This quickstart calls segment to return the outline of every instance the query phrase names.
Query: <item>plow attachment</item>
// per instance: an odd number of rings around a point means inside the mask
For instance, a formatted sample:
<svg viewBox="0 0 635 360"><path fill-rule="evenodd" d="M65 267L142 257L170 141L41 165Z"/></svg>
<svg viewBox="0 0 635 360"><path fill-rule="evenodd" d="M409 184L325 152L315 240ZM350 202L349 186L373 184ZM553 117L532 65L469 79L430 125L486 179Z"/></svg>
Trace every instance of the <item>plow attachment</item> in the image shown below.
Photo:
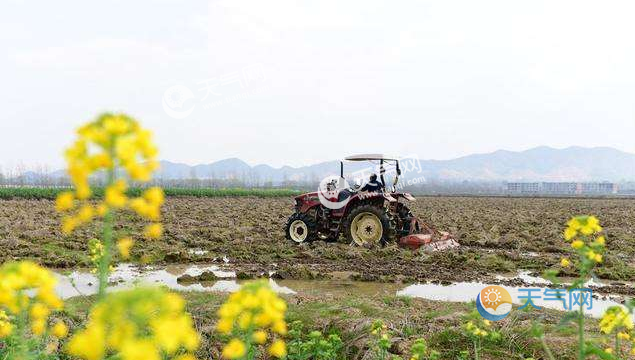
<svg viewBox="0 0 635 360"><path fill-rule="evenodd" d="M423 246L425 250L433 251L444 250L460 247L459 243L454 239L452 235L447 232L439 231L424 223L415 217L412 217L410 225L410 233L407 235L400 238L398 242L400 246L414 250L416 250Z"/></svg>

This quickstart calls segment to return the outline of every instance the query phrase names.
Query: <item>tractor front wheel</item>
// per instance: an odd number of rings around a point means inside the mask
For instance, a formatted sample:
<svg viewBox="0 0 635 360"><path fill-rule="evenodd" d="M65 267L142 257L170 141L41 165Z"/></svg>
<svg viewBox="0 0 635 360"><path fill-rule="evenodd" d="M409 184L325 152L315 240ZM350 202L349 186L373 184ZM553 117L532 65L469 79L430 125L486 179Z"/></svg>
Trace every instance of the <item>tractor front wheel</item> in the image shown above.
<svg viewBox="0 0 635 360"><path fill-rule="evenodd" d="M347 217L345 224L345 232L347 239L351 242L359 246L384 245L388 242L390 235L391 228L390 224L390 220L383 208L367 205L363 205L353 209Z"/></svg>
<svg viewBox="0 0 635 360"><path fill-rule="evenodd" d="M317 235L316 226L315 221L311 217L306 214L300 213L296 213L289 217L286 226L286 238L291 240L297 244L298 244L314 240Z"/></svg>

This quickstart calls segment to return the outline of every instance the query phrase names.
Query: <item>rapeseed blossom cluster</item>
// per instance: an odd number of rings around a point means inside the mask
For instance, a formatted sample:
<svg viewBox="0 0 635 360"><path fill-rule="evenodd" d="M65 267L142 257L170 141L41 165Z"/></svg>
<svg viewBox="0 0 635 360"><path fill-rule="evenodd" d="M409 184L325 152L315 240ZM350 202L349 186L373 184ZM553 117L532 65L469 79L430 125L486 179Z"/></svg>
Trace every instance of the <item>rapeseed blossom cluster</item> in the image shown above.
<svg viewBox="0 0 635 360"><path fill-rule="evenodd" d="M621 306L612 306L606 310L604 314L599 323L600 330L605 334L609 334L615 332L620 332L633 330L634 326L633 322L632 315L627 309Z"/></svg>
<svg viewBox="0 0 635 360"><path fill-rule="evenodd" d="M160 238L163 230L160 220L160 208L164 201L164 194L160 187L152 187L144 191L141 196L133 198L127 196L128 185L127 180L146 182L151 180L151 175L158 167L157 155L158 151L152 140L151 132L141 127L134 119L123 114L105 114L77 129L78 139L65 152L69 175L74 185L74 191L63 192L57 197L56 204L57 211L65 214L62 223L62 232L69 235L79 226L88 223L97 217L107 218L114 210L129 209L151 222L144 230L144 235L150 239ZM87 200L93 195L89 183L89 177L99 173L106 174L107 180L103 200L95 205ZM133 241L128 237L123 237L117 241L117 247L124 258L129 257Z"/></svg>
<svg viewBox="0 0 635 360"><path fill-rule="evenodd" d="M387 326L383 321L379 320L375 320L371 326L370 331L373 341L371 345L371 350L375 353L375 357L379 359L387 359L388 353L392 343L390 333Z"/></svg>
<svg viewBox="0 0 635 360"><path fill-rule="evenodd" d="M97 239L91 239L89 242L89 257L95 268L91 269L91 273L96 273L104 255L104 247L103 242ZM115 268L111 264L108 269L111 271Z"/></svg>
<svg viewBox="0 0 635 360"><path fill-rule="evenodd" d="M572 241L570 245L579 256L582 264L586 268L592 268L595 264L602 263L604 254L606 249L606 239L601 233L603 230L599 223L599 220L594 216L579 216L573 218L567 222L567 227L564 232L564 238L568 241ZM563 267L569 267L572 261L567 258L562 258L560 264Z"/></svg>
<svg viewBox="0 0 635 360"><path fill-rule="evenodd" d="M426 359L433 360L440 358L440 353L435 350L429 349L427 343L424 339L417 339L414 343L411 348L411 354L410 360L422 360Z"/></svg>
<svg viewBox="0 0 635 360"><path fill-rule="evenodd" d="M613 335L615 339L615 349L612 347L608 347L604 350L606 353L613 354L615 350L619 355L622 350L620 343L631 341L631 355L635 355L635 338L632 337L631 333L634 328L633 315L630 310L622 306L612 306L607 309L599 322L599 326L602 333L609 335Z"/></svg>
<svg viewBox="0 0 635 360"><path fill-rule="evenodd" d="M228 299L218 310L219 321L216 326L217 330L222 334L230 336L229 340L222 350L222 357L229 359L238 359L243 358L247 355L254 357L258 347L269 343L267 351L272 357L281 358L287 355L286 343L281 337L287 334L287 325L285 321L286 304L269 286L266 281L261 280L245 284L240 290L230 295Z"/></svg>
<svg viewBox="0 0 635 360"><path fill-rule="evenodd" d="M30 261L4 263L0 268L0 337L5 337L11 335L15 327L14 321L18 318L28 317L31 333L36 336L44 336L50 329L53 336L62 337L66 335L66 326L62 323L57 323L50 328L48 319L52 311L62 310L63 306L62 300L58 298L54 291L56 279L52 273L44 268Z"/></svg>
<svg viewBox="0 0 635 360"><path fill-rule="evenodd" d="M488 320L483 320L483 324L481 328L475 324L474 323L473 321L468 321L465 325L465 329L472 335L478 337L485 337L490 334L489 333L485 328L489 328L491 326L491 322Z"/></svg>
<svg viewBox="0 0 635 360"><path fill-rule="evenodd" d="M7 314L2 310L0 310L0 338L3 338L9 335L13 332L13 324L11 323L9 318Z"/></svg>
<svg viewBox="0 0 635 360"><path fill-rule="evenodd" d="M199 347L200 338L193 326L193 322L189 314L185 312L185 302L179 295L156 288L138 288L109 294L92 308L86 328L74 334L68 344L68 353L85 360L98 360L115 355L122 360L158 360L165 359L194 360L193 352Z"/></svg>

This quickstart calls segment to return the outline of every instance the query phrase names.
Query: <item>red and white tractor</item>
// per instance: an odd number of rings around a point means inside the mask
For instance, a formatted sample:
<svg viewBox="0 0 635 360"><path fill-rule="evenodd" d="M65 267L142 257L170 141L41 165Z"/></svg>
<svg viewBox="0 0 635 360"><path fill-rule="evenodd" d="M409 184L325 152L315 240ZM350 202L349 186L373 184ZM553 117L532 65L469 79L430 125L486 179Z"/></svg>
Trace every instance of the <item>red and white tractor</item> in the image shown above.
<svg viewBox="0 0 635 360"><path fill-rule="evenodd" d="M289 218L286 225L286 237L298 244L315 240L337 241L342 233L350 243L362 246L385 245L396 240L401 246L415 249L422 246L435 251L460 246L449 233L439 231L421 221L412 212L405 203L416 200L411 194L397 191L397 185L401 172L398 159L377 154L365 154L347 157L340 164L340 177L333 176L322 181L318 191L295 196L295 211ZM358 162L363 161L370 162L369 171L362 171L361 173L371 174L376 167L379 171L382 188L376 191L364 191L360 183L349 186L344 176L344 161ZM394 179L392 185L385 185L386 169L388 168Z"/></svg>

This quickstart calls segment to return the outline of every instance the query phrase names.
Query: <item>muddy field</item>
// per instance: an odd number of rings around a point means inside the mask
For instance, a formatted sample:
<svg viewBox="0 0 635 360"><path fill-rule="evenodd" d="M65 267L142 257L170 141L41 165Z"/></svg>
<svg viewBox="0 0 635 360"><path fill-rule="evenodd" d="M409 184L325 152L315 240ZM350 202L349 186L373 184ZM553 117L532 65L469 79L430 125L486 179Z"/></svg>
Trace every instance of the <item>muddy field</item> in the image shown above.
<svg viewBox="0 0 635 360"><path fill-rule="evenodd" d="M342 237L339 243L316 242L298 246L284 239L284 225L292 210L292 198L208 198L180 197L168 199L164 209L165 238L160 241L145 241L139 235L142 222L131 215L123 214L123 225L119 231L132 233L138 241L132 253L136 260L156 263L229 262L243 279L274 271L277 278L296 279L324 278L343 273L353 279L373 281L413 281L436 280L442 282L475 279L484 280L499 274L525 269L538 273L556 264L568 248L560 234L567 219L576 214L596 214L607 231L609 252L598 274L600 278L614 281L635 279L635 201L620 199L551 199L452 197L420 197L411 207L416 215L440 229L454 233L461 244L462 249L441 253L414 252L390 246L380 249L366 249L350 246ZM63 268L88 265L87 240L96 235L95 228L83 228L66 238L59 230L59 216L54 212L52 200L1 200L0 205L0 261L28 258L34 259L50 267Z"/></svg>
<svg viewBox="0 0 635 360"><path fill-rule="evenodd" d="M390 354L406 356L415 339L425 338L431 348L442 353L442 359L460 359L470 358L469 350L473 346L464 329L465 323L475 311L473 304L447 303L402 297L380 292L354 296L336 292L307 289L303 295L283 296L289 305L287 320L290 325L301 320L305 330L318 330L326 334L338 334L343 342L342 359L359 360L372 358L368 352L371 339L369 328L374 320L380 319L386 323L392 333ZM539 342L528 335L534 322L538 319L545 325L547 343L553 348L558 348L557 359L575 359L575 334L567 329L558 327L561 314L554 311L534 312L514 311L509 317L495 324L492 329L500 332L501 338L495 341L489 340L482 341L482 359L543 359L544 353ZM199 359L219 359L223 342L221 337L214 331L217 310L226 298L227 294L217 293L184 292L185 297L196 327L203 335L201 347L197 353ZM64 316L73 327L78 326L84 321L88 308L94 299L90 297L76 297L67 301ZM593 339L597 338L595 331L598 323L594 320L588 320L586 328L588 338Z"/></svg>

